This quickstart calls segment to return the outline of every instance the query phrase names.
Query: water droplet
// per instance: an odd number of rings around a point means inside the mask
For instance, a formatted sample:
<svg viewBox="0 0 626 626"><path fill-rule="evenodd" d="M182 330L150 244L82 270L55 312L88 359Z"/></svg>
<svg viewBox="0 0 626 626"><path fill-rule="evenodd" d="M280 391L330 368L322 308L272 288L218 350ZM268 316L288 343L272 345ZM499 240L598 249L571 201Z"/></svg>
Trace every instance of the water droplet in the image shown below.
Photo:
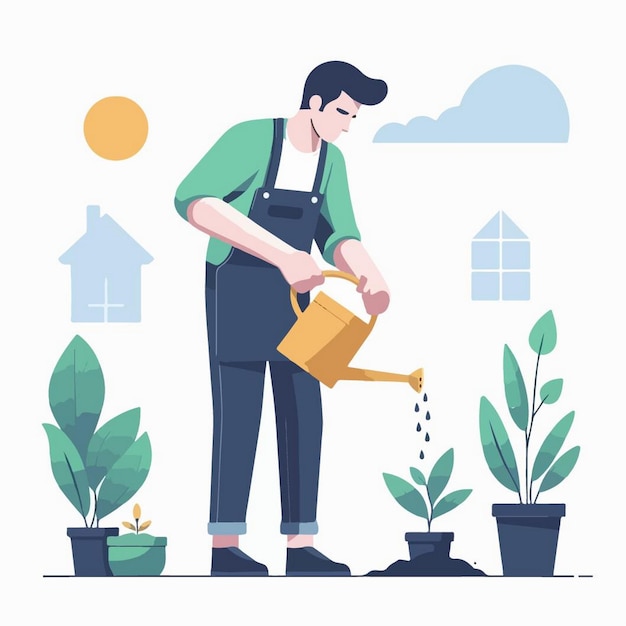
<svg viewBox="0 0 626 626"><path fill-rule="evenodd" d="M415 412L419 412L419 406L417 402L415 405L414 411L415 409Z"/></svg>
<svg viewBox="0 0 626 626"><path fill-rule="evenodd" d="M427 394L425 392L423 395L423 401L426 402L427 402L428 398Z"/></svg>
<svg viewBox="0 0 626 626"><path fill-rule="evenodd" d="M421 424L418 421L416 429L418 433L419 432L422 430Z"/></svg>
<svg viewBox="0 0 626 626"><path fill-rule="evenodd" d="M425 441L428 442L430 441L430 437L429 433L426 433L425 436Z"/></svg>
<svg viewBox="0 0 626 626"><path fill-rule="evenodd" d="M425 420L430 420L431 418L430 412L428 411L427 411Z"/></svg>
<svg viewBox="0 0 626 626"><path fill-rule="evenodd" d="M424 453L425 452L421 451L420 452L419 458L422 460L424 459Z"/></svg>

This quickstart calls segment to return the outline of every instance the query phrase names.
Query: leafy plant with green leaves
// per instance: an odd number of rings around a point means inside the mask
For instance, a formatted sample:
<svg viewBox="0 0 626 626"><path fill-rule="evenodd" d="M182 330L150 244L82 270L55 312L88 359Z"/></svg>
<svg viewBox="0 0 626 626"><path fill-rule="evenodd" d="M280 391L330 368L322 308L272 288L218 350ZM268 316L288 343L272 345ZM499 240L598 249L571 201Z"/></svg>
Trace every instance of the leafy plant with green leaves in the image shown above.
<svg viewBox="0 0 626 626"><path fill-rule="evenodd" d="M52 373L48 390L50 407L57 424L43 424L48 440L53 475L60 489L82 516L86 527L99 526L99 521L129 500L145 482L151 463L151 445L147 432L137 437L140 419L140 408L133 408L112 418L96 430L104 403L105 384L101 366L93 350L82 337L76 334L63 352Z"/></svg>
<svg viewBox="0 0 626 626"><path fill-rule="evenodd" d="M580 446L574 446L557 458L572 425L575 413L571 410L553 426L538 449L531 466L531 437L538 412L546 405L555 404L562 394L563 378L550 379L539 387L539 369L541 357L554 351L557 340L557 331L553 312L549 310L539 318L532 328L528 339L530 347L537 354L532 387L532 399L530 403L526 384L515 355L509 346L505 343L503 355L503 375L505 396L509 414L516 427L524 433L524 481L520 480L516 456L504 424L493 404L483 395L480 400L479 415L480 435L484 456L493 475L502 485L518 494L520 504L535 504L539 495L561 483L571 472L579 458ZM534 483L543 477L539 486L534 492Z"/></svg>
<svg viewBox="0 0 626 626"><path fill-rule="evenodd" d="M417 486L425 487L428 503L417 488L410 482L398 476L387 473L382 473L385 483L391 494L400 505L413 514L426 519L429 533L431 529L431 524L434 519L450 511L466 500L472 489L463 489L454 491L442 496L444 490L450 479L454 463L454 452L451 447L434 464L427 480L422 471L413 466L409 468L411 478Z"/></svg>

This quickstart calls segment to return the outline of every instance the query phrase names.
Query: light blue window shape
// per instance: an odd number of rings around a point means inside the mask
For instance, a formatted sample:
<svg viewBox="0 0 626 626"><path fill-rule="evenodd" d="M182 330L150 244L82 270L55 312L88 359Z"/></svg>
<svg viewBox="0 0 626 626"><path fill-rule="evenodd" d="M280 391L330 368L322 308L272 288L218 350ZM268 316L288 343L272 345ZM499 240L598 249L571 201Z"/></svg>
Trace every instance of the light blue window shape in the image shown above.
<svg viewBox="0 0 626 626"><path fill-rule="evenodd" d="M491 219L477 234L472 241L471 252L472 256L471 293L472 301L495 301L499 300L520 301L530 299L530 243L527 237L511 219L503 211L499 211Z"/></svg>

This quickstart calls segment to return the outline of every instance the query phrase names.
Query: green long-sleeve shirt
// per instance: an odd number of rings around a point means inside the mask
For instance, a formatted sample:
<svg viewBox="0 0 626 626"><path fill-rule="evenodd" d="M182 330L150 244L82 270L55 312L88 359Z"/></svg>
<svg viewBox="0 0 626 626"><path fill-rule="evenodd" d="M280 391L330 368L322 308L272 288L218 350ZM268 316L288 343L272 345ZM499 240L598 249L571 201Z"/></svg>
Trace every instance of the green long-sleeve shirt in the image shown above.
<svg viewBox="0 0 626 626"><path fill-rule="evenodd" d="M236 192L240 194L229 203L243 214L248 216L256 189L263 185L269 163L273 138L273 119L263 119L243 122L234 126L224 133L221 137L183 180L176 191L175 202L176 211L186 220L189 203L201 197L215 197L223 199ZM338 242L350 238L361 240L354 216L349 191L344 159L341 150L329 143L320 191L324 196L320 214L328 221L332 231L322 251L323 257L328 263L333 264L333 254ZM207 250L207 261L217 265L230 254L231 245L211 236Z"/></svg>

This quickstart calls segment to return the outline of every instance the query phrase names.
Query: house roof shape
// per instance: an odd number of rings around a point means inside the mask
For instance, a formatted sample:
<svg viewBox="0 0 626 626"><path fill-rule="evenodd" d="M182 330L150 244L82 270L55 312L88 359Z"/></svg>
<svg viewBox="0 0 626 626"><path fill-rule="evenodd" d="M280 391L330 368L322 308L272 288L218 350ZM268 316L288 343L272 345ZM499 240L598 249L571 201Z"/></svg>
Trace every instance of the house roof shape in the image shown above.
<svg viewBox="0 0 626 626"><path fill-rule="evenodd" d="M528 239L524 232L518 227L504 211L498 211L489 221L475 236L474 239Z"/></svg>
<svg viewBox="0 0 626 626"><path fill-rule="evenodd" d="M85 233L67 250L59 257L59 261L64 264L85 263L108 260L116 264L122 263L126 265L143 265L151 262L154 258L112 218L108 214L100 215L100 205L87 205L87 228Z"/></svg>

